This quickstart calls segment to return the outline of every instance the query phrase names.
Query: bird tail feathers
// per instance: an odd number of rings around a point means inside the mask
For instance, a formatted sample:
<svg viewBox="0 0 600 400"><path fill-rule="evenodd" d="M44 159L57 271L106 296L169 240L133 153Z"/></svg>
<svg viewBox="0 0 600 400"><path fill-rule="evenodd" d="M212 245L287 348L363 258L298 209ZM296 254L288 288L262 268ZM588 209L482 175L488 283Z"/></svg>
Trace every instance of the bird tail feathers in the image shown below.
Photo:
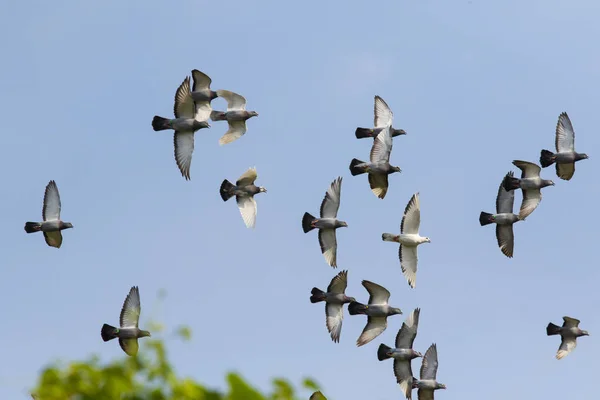
<svg viewBox="0 0 600 400"><path fill-rule="evenodd" d="M41 230L41 224L37 222L26 222L24 228L27 233L32 233L37 232Z"/></svg>
<svg viewBox="0 0 600 400"><path fill-rule="evenodd" d="M103 324L101 331L101 335L104 342L108 341L113 339L117 337L117 328L107 324Z"/></svg>
<svg viewBox="0 0 600 400"><path fill-rule="evenodd" d="M351 302L348 307L349 314L351 315L364 314L367 309L367 306L361 303L357 302Z"/></svg>
<svg viewBox="0 0 600 400"><path fill-rule="evenodd" d="M393 242L397 242L396 237L398 236L390 233L383 233L382 236L382 240L384 241Z"/></svg>
<svg viewBox="0 0 600 400"><path fill-rule="evenodd" d="M325 292L315 287L311 290L311 295L310 299L311 303L317 303L323 301L325 301Z"/></svg>
<svg viewBox="0 0 600 400"><path fill-rule="evenodd" d="M480 213L479 221L481 226L484 226L493 223L493 220L490 218L494 215L489 213L483 212Z"/></svg>
<svg viewBox="0 0 600 400"><path fill-rule="evenodd" d="M547 326L546 331L548 336L560 334L560 327L552 323L549 323Z"/></svg>
<svg viewBox="0 0 600 400"><path fill-rule="evenodd" d="M306 233L316 228L312 227L312 223L316 218L306 211L302 219L302 226L304 233Z"/></svg>
<svg viewBox="0 0 600 400"><path fill-rule="evenodd" d="M509 191L514 190L519 188L521 180L517 178L512 177L508 175L504 178L503 182L503 186L506 191Z"/></svg>
<svg viewBox="0 0 600 400"><path fill-rule="evenodd" d="M233 191L234 185L226 179L222 182L222 183L220 187L220 194L224 202L228 200L234 195Z"/></svg>
<svg viewBox="0 0 600 400"><path fill-rule="evenodd" d="M386 344L380 344L380 345L377 352L377 356L379 361L383 361L383 360L391 358L389 355L386 354L392 349L390 347L385 345Z"/></svg>
<svg viewBox="0 0 600 400"><path fill-rule="evenodd" d="M550 151L546 150L541 150L540 161L542 168L545 168L551 165L556 161L556 157L554 153Z"/></svg>
<svg viewBox="0 0 600 400"><path fill-rule="evenodd" d="M366 173L367 166L366 165L362 166L358 166L361 164L365 164L364 162L355 158L351 161L350 166L350 168L349 166L352 175L354 176Z"/></svg>
<svg viewBox="0 0 600 400"><path fill-rule="evenodd" d="M357 129L356 127L355 135L357 139L360 139L370 137L374 137L373 129L367 128L362 128L358 127Z"/></svg>
<svg viewBox="0 0 600 400"><path fill-rule="evenodd" d="M154 116L153 120L152 121L152 126L154 131L160 131L170 129L169 119L158 116Z"/></svg>

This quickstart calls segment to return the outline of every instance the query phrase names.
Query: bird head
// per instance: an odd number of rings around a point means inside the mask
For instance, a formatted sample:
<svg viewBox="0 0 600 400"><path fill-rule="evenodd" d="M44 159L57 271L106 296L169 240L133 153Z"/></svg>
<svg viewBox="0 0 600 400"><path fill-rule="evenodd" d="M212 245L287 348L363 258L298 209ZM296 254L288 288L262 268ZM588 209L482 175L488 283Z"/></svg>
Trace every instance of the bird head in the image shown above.
<svg viewBox="0 0 600 400"><path fill-rule="evenodd" d="M348 224L344 221L337 221L336 224L339 227L348 227Z"/></svg>
<svg viewBox="0 0 600 400"><path fill-rule="evenodd" d="M402 313L402 312L400 308L391 308L391 315L403 314Z"/></svg>
<svg viewBox="0 0 600 400"><path fill-rule="evenodd" d="M431 243L431 241L429 237L424 237L424 242L427 243Z"/></svg>
<svg viewBox="0 0 600 400"><path fill-rule="evenodd" d="M140 337L151 337L151 335L149 331L141 330L140 333Z"/></svg>
<svg viewBox="0 0 600 400"><path fill-rule="evenodd" d="M555 186L555 183L551 180L545 180L544 183L548 186Z"/></svg>
<svg viewBox="0 0 600 400"><path fill-rule="evenodd" d="M413 354L417 357L423 357L422 353L413 350Z"/></svg>
<svg viewBox="0 0 600 400"><path fill-rule="evenodd" d="M200 127L203 128L209 128L211 127L209 123L206 121L201 121L199 124Z"/></svg>
<svg viewBox="0 0 600 400"><path fill-rule="evenodd" d="M255 111L250 111L249 114L251 117L260 115Z"/></svg>
<svg viewBox="0 0 600 400"><path fill-rule="evenodd" d="M73 228L73 224L69 222L64 222L63 225L64 229L71 228Z"/></svg>
<svg viewBox="0 0 600 400"><path fill-rule="evenodd" d="M589 335L588 331L584 330L582 330L581 333L582 336L589 336Z"/></svg>
<svg viewBox="0 0 600 400"><path fill-rule="evenodd" d="M392 172L396 172L400 173L401 172L401 168L397 166L392 166L391 168Z"/></svg>
<svg viewBox="0 0 600 400"><path fill-rule="evenodd" d="M582 153L584 154L581 154L582 159L588 159L589 157L586 153Z"/></svg>
<svg viewBox="0 0 600 400"><path fill-rule="evenodd" d="M395 129L396 132L400 135L406 135L406 131L402 129Z"/></svg>
<svg viewBox="0 0 600 400"><path fill-rule="evenodd" d="M447 389L445 384L438 383L437 386L438 389Z"/></svg>
<svg viewBox="0 0 600 400"><path fill-rule="evenodd" d="M356 299L354 297L350 297L346 296L345 298L346 302L356 302Z"/></svg>
<svg viewBox="0 0 600 400"><path fill-rule="evenodd" d="M268 190L264 187L259 187L259 192L261 192L266 193L267 191Z"/></svg>

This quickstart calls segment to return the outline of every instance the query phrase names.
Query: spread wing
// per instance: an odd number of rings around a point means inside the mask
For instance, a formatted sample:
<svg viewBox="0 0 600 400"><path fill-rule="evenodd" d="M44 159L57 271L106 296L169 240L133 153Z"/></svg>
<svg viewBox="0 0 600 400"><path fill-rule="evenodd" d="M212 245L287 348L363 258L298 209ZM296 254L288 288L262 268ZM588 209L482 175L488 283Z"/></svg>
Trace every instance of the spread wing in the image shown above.
<svg viewBox="0 0 600 400"><path fill-rule="evenodd" d="M563 327L570 328L578 327L580 323L580 320L566 316L564 316L563 319Z"/></svg>
<svg viewBox="0 0 600 400"><path fill-rule="evenodd" d="M232 92L228 90L217 90L218 96L224 98L227 102L227 111L241 111L246 109L246 99L242 96L236 93Z"/></svg>
<svg viewBox="0 0 600 400"><path fill-rule="evenodd" d="M326 303L326 325L329 332L332 340L337 343L339 340L341 332L343 317L343 308L341 304Z"/></svg>
<svg viewBox="0 0 600 400"><path fill-rule="evenodd" d="M420 371L420 380L435 380L436 378L438 366L438 360L437 347L435 343L428 348L424 356L422 364Z"/></svg>
<svg viewBox="0 0 600 400"><path fill-rule="evenodd" d="M387 317L373 317L369 316L368 321L366 325L361 334L357 340L356 344L360 347L368 343L374 339L382 333L387 327Z"/></svg>
<svg viewBox="0 0 600 400"><path fill-rule="evenodd" d="M195 104L195 119L198 121L207 121L209 120L212 109L210 102L206 101L197 101Z"/></svg>
<svg viewBox="0 0 600 400"><path fill-rule="evenodd" d="M411 361L402 361L395 358L393 366L395 376L399 384L401 389L407 400L410 400L412 396L412 390L413 378L411 365Z"/></svg>
<svg viewBox="0 0 600 400"><path fill-rule="evenodd" d="M232 142L238 139L245 134L246 130L247 130L245 121L228 121L229 130L219 139L219 144L224 145Z"/></svg>
<svg viewBox="0 0 600 400"><path fill-rule="evenodd" d="M137 328L141 311L141 307L138 286L133 286L130 291L123 304L120 316L120 328Z"/></svg>
<svg viewBox="0 0 600 400"><path fill-rule="evenodd" d="M557 162L555 169L556 167L556 170L557 176L564 180L569 180L573 177L575 170L575 163L558 164Z"/></svg>
<svg viewBox="0 0 600 400"><path fill-rule="evenodd" d="M513 225L500 225L496 224L496 234L498 245L505 256L512 258L513 256L514 244L514 240Z"/></svg>
<svg viewBox="0 0 600 400"><path fill-rule="evenodd" d="M566 356L575 349L577 345L576 338L572 337L568 337L564 338L563 336L558 352L557 350L556 358L560 360Z"/></svg>
<svg viewBox="0 0 600 400"><path fill-rule="evenodd" d="M178 88L176 92L175 97L174 114L176 118L194 118L196 113L195 104L193 99L190 93L190 78L186 77L182 84Z"/></svg>
<svg viewBox="0 0 600 400"><path fill-rule="evenodd" d="M257 177L257 171L255 167L251 167L253 168L250 168L240 176L236 182L236 186L246 186L250 185L254 183Z"/></svg>
<svg viewBox="0 0 600 400"><path fill-rule="evenodd" d="M367 280L363 280L362 284L370 295L368 303L370 305L377 304L381 305L382 304L388 304L390 293L387 289L382 286Z"/></svg>
<svg viewBox="0 0 600 400"><path fill-rule="evenodd" d="M212 82L211 78L202 72L196 69L194 69L193 71L192 69L193 86L192 90L197 91L209 89Z"/></svg>
<svg viewBox="0 0 600 400"><path fill-rule="evenodd" d="M527 190L522 190L523 194L523 199L520 210L519 214L519 218L523 220L533 212L537 207L541 201L542 195L540 189L525 189Z"/></svg>
<svg viewBox="0 0 600 400"><path fill-rule="evenodd" d="M331 183L321 204L320 210L320 214L321 218L336 218L339 207L340 206L341 190L342 177L339 177Z"/></svg>
<svg viewBox="0 0 600 400"><path fill-rule="evenodd" d="M496 202L496 210L498 214L503 213L513 213L514 195L514 190L506 191L501 183L499 187ZM506 176L513 177L514 175L511 170Z"/></svg>
<svg viewBox="0 0 600 400"><path fill-rule="evenodd" d="M43 232L45 240L48 245L52 247L60 248L62 243L63 238L61 232L59 231L55 231L51 232Z"/></svg>
<svg viewBox="0 0 600 400"><path fill-rule="evenodd" d="M377 135L373 143L370 154L370 160L372 163L385 162L389 162L391 152L393 145L392 139L389 127L386 127Z"/></svg>
<svg viewBox="0 0 600 400"><path fill-rule="evenodd" d="M420 314L420 308L416 308L408 317L403 324L396 337L395 344L395 348L406 349L412 349L413 344L417 334L418 325Z"/></svg>
<svg viewBox="0 0 600 400"><path fill-rule="evenodd" d="M44 221L60 220L61 204L60 197L58 189L54 180L51 180L46 187L45 192L43 203L42 217Z"/></svg>
<svg viewBox="0 0 600 400"><path fill-rule="evenodd" d="M415 289L416 283L416 276L418 259L417 250L417 246L409 246L401 244L399 250L399 254L402 272L411 287Z"/></svg>
<svg viewBox="0 0 600 400"><path fill-rule="evenodd" d="M127 355L132 356L136 356L138 352L139 346L137 338L125 339L119 338L119 344L120 346Z"/></svg>
<svg viewBox="0 0 600 400"><path fill-rule="evenodd" d="M388 175L374 174L368 173L368 180L372 191L379 199L384 199L387 193L389 186Z"/></svg>
<svg viewBox="0 0 600 400"><path fill-rule="evenodd" d="M574 130L569 117L566 112L562 112L559 117L556 128L555 142L556 152L570 152L575 151L574 144L574 139L575 135Z"/></svg>
<svg viewBox="0 0 600 400"><path fill-rule="evenodd" d="M387 127L392 125L393 118L393 114L391 110L385 101L381 97L376 95L374 98L374 128Z"/></svg>
<svg viewBox="0 0 600 400"><path fill-rule="evenodd" d="M177 165L182 175L186 180L190 180L190 170L193 152L194 150L194 132L189 131L187 132L176 131L174 134L174 154Z"/></svg>
<svg viewBox="0 0 600 400"><path fill-rule="evenodd" d="M318 233L318 237L322 253L327 263L332 267L337 267L337 263L336 258L337 248L336 233L334 229L319 229Z"/></svg>
<svg viewBox="0 0 600 400"><path fill-rule="evenodd" d="M518 160L514 160L512 163L518 168L522 171L521 178L522 179L538 177L540 176L541 167L534 163L525 161Z"/></svg>
<svg viewBox="0 0 600 400"><path fill-rule="evenodd" d="M248 228L254 228L255 226L257 211L257 205L255 200L253 196L241 196L237 195L236 198L237 204L244 222Z"/></svg>
<svg viewBox="0 0 600 400"><path fill-rule="evenodd" d="M401 233L406 234L418 234L420 225L420 207L419 194L417 191L411 198L404 211L403 218L401 224Z"/></svg>
<svg viewBox="0 0 600 400"><path fill-rule="evenodd" d="M342 294L345 292L347 285L347 269L337 274L331 281L327 289L327 292L332 293L338 294Z"/></svg>

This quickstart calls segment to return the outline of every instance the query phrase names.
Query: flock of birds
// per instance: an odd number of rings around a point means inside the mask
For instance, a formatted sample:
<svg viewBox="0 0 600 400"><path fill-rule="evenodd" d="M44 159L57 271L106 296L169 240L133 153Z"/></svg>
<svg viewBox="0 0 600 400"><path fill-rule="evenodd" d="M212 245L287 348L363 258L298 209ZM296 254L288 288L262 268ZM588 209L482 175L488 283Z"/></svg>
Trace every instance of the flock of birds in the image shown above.
<svg viewBox="0 0 600 400"><path fill-rule="evenodd" d="M174 120L157 116L151 121L154 131L174 130L174 153L176 163L183 177L189 181L195 131L210 127L208 121L227 121L228 129L218 142L222 145L233 142L246 133L246 120L259 114L254 111L247 111L245 97L227 90L210 90L211 78L195 68L192 72L193 84L190 89L190 77L186 77L175 93ZM542 198L541 189L555 183L540 177L541 169L555 164L557 176L564 180L570 180L574 174L576 161L589 158L586 154L575 152L573 127L567 114L561 113L556 128L556 153L541 150L540 165L526 161L514 160L513 164L522 171L521 178L515 178L513 172L506 173L498 189L495 214L481 212L479 220L482 226L495 223L498 244L503 254L512 258L514 246L513 224L526 219L538 206ZM367 323L356 342L357 346L366 345L386 330L388 317L402 313L401 309L389 304L390 292L382 286L364 279L362 284L369 294L368 304L363 304L346 295L348 271L344 270L333 277L326 291L313 287L310 298L311 303L325 302L326 326L333 342L339 343L343 318L343 305L348 304L349 315L367 315ZM418 389L418 400L433 400L435 390L447 388L437 381L438 356L436 343L431 344L424 355L413 348L418 328L421 309L416 307L410 314L397 333L394 348L381 343L376 353L379 360L393 359L393 370L396 380L407 399L412 399L412 389ZM353 158L349 167L352 176L367 174L370 187L376 197L384 200L389 186L388 175L402 171L389 163L394 137L406 135L405 130L393 128L393 113L381 96L374 96L374 128L356 128L355 135L357 139L374 138L368 162ZM337 247L336 230L349 224L337 218L341 197L342 177L338 177L330 185L321 204L319 219L306 211L302 219L302 228L305 234L317 228L320 248L326 262L333 268L337 268ZM420 235L420 205L418 192L413 194L404 211L399 234L382 233L382 241L399 243L399 259L402 272L410 287L415 289L418 259L417 249L420 244L432 242L429 238ZM129 356L138 355L138 338L151 336L150 332L138 328L141 306L138 286L132 286L122 306L118 328L105 323L101 329L101 337L105 342L117 338L121 348ZM63 240L61 231L73 227L72 223L62 221L60 195L55 181L51 180L45 188L41 222L25 222L26 233L42 232L48 246L60 248ZM235 184L225 179L218 190L224 202L235 196L244 223L249 228L255 228L257 207L254 195L267 192L265 188L254 185L257 175L256 168L250 168L238 178ZM546 335L560 335L562 339L556 358L561 359L575 349L577 337L586 336L588 332L579 328L579 320L565 316L562 327L549 322ZM524 194L519 215L513 213L514 191L520 188ZM227 101L227 111L213 111L211 101L220 96ZM413 376L411 361L419 357L423 358L419 380Z"/></svg>

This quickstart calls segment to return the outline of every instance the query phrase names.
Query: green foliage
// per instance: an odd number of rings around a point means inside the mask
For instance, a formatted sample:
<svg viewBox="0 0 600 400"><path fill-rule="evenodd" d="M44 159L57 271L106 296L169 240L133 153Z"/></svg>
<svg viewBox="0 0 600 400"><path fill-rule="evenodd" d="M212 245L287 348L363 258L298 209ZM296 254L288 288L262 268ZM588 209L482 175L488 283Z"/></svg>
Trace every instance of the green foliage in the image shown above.
<svg viewBox="0 0 600 400"><path fill-rule="evenodd" d="M227 389L225 393L210 389L190 378L178 377L168 359L163 340L159 338L141 339L140 350L137 357L129 357L125 355L121 359L108 363L101 363L97 356L92 356L86 361L75 361L66 365L55 363L47 367L41 372L36 386L32 391L32 398L39 400L295 400L300 399L295 388L286 380L279 378L273 379L273 388L269 394L262 393L250 385L237 373L229 373L226 377ZM191 340L191 330L187 327L179 327L174 333L183 340ZM303 382L302 386L311 391L319 390L319 386L312 380L307 378ZM161 325L148 323L153 334L164 330ZM326 399L321 395L320 399Z"/></svg>

